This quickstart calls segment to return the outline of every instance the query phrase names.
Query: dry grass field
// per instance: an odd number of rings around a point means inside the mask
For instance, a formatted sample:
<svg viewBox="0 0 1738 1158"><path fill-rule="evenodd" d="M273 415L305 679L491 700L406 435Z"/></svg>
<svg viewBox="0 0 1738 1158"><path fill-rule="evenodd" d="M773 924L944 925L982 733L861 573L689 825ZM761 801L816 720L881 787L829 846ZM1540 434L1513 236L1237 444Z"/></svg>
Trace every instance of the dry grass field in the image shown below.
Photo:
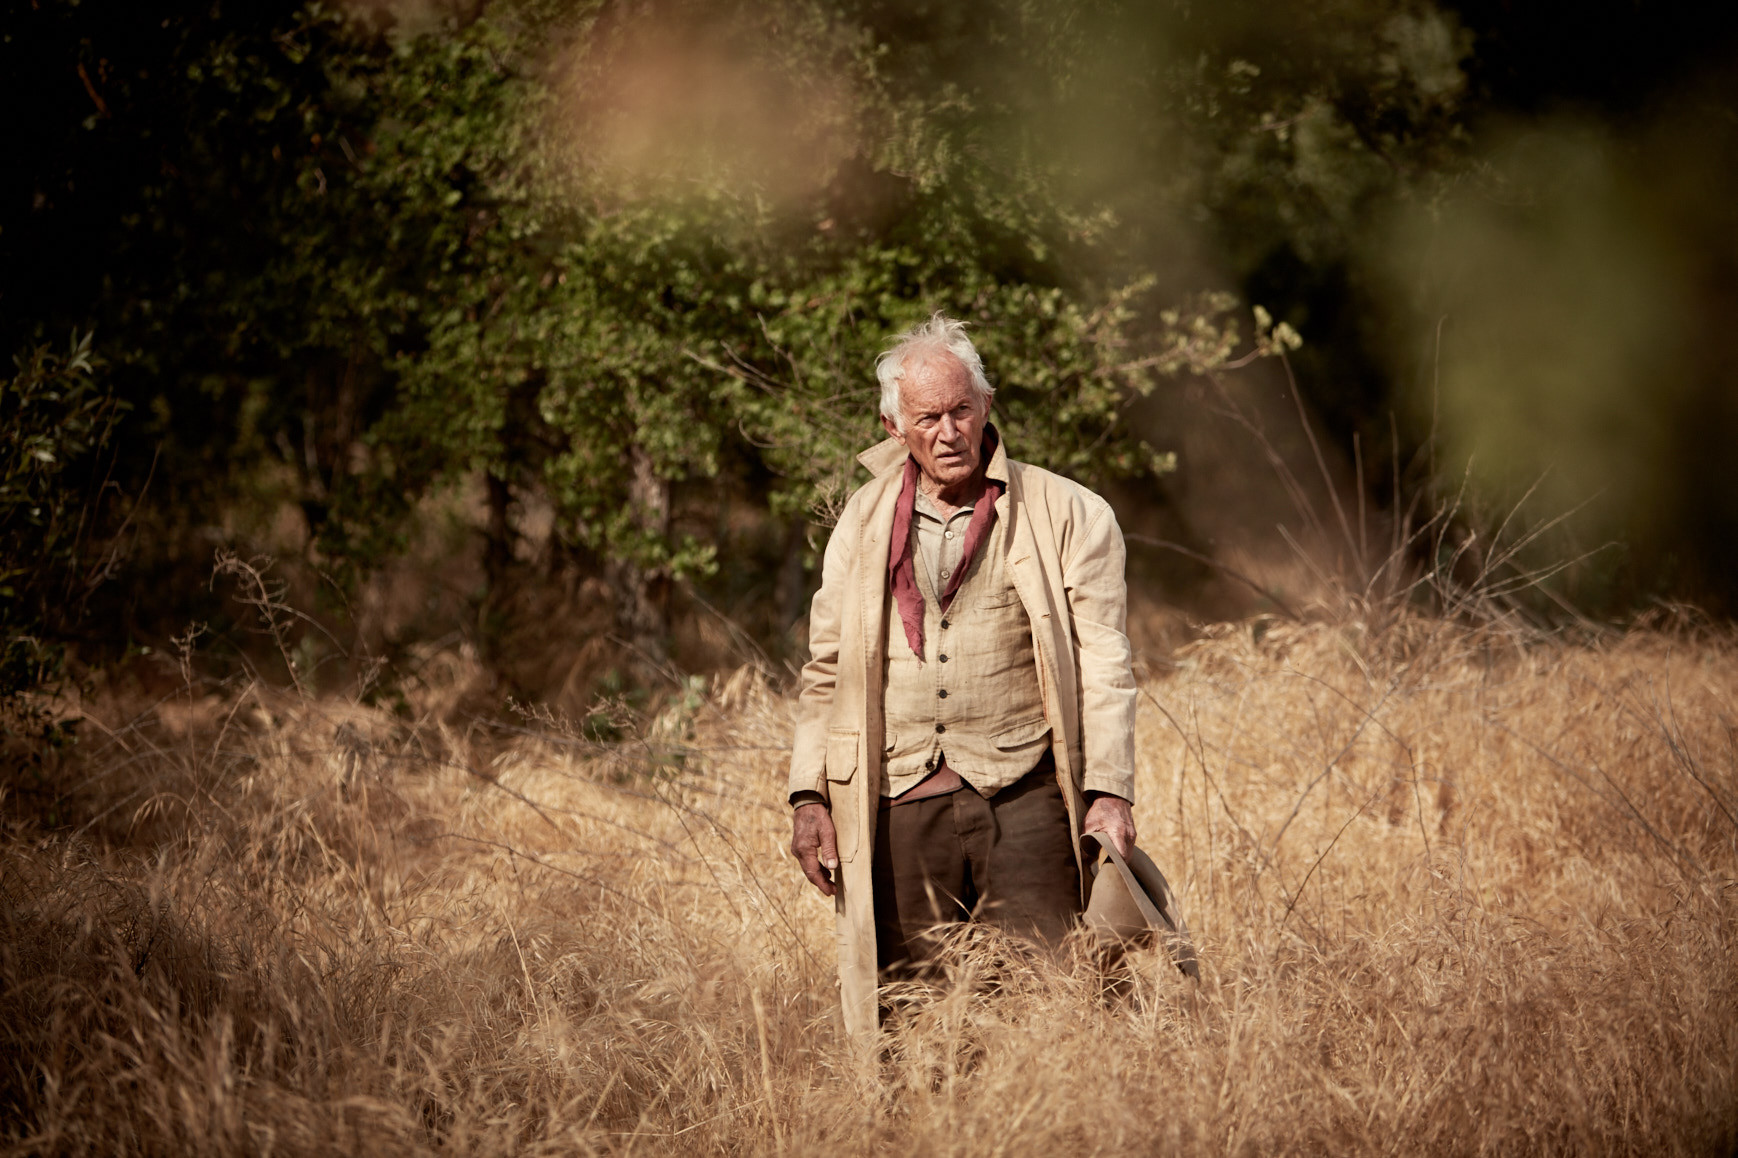
<svg viewBox="0 0 1738 1158"><path fill-rule="evenodd" d="M920 1000L874 1053L855 1052L837 1028L830 907L804 885L789 858L781 788L790 701L754 668L686 690L607 745L547 715L507 724L470 721L452 708L480 671L457 652L430 656L400 713L244 683L212 688L192 677L157 701L118 686L84 704L83 740L57 766L7 773L0 823L0 1149L9 1154L959 1154L1731 1154L1738 1142L1738 646L1724 633L1672 628L1576 644L1409 617L1387 625L1227 623L1145 668L1140 723L1142 844L1169 873L1203 954L1198 986L1151 953L1110 989L1083 952L1058 965L1002 952L986 938L962 946L950 985Z"/></svg>

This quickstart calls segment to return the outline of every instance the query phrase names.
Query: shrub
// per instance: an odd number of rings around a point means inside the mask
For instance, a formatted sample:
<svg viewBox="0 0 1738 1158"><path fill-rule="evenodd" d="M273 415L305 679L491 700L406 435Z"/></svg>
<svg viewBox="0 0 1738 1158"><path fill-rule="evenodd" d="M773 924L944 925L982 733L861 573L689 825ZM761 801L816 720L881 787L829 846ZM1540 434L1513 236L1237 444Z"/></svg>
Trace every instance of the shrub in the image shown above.
<svg viewBox="0 0 1738 1158"><path fill-rule="evenodd" d="M63 669L63 634L77 620L91 592L112 572L119 556L114 541L99 544L96 533L107 483L102 477L102 453L126 404L116 399L97 376L102 364L92 353L92 333L74 335L64 355L44 343L15 357L16 374L0 383L0 704L58 677Z"/></svg>

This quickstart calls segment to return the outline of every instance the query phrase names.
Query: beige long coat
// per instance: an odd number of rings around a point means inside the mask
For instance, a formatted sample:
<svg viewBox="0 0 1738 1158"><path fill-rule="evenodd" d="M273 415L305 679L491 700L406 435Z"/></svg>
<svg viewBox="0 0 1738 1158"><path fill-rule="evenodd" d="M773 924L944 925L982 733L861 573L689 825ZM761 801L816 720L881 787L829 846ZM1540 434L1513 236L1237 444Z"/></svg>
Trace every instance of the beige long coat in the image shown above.
<svg viewBox="0 0 1738 1158"><path fill-rule="evenodd" d="M891 438L858 457L875 477L849 499L825 551L822 585L812 604L808 631L812 657L802 674L788 790L817 790L829 798L841 863L836 904L841 992L846 1029L854 1036L874 1031L878 1026L876 950L871 871L883 744L882 677L887 608L889 540L907 450ZM1005 466L1009 486L997 502L1010 574L1032 625L1045 714L1051 726L1058 774L1074 827L1077 862L1084 791L1104 791L1133 800L1135 693L1126 623L1125 545L1109 503L1077 483L1036 467L1005 459L1005 443L996 449L991 468Z"/></svg>

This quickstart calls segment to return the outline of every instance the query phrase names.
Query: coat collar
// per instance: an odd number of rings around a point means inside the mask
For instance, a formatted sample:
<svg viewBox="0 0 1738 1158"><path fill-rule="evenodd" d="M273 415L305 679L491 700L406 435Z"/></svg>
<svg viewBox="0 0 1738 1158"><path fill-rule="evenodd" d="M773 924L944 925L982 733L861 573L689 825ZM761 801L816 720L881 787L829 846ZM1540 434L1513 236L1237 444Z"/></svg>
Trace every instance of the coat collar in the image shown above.
<svg viewBox="0 0 1738 1158"><path fill-rule="evenodd" d="M873 477L880 478L902 467L908 453L905 447L895 439L890 437L857 455L857 461L870 471Z"/></svg>
<svg viewBox="0 0 1738 1158"><path fill-rule="evenodd" d="M872 476L879 479L901 469L908 455L906 448L894 438L888 438L857 455L857 461L870 471ZM997 446L986 469L986 477L1006 484L1009 480L1006 442L997 429ZM990 429L995 429L994 424L987 424Z"/></svg>

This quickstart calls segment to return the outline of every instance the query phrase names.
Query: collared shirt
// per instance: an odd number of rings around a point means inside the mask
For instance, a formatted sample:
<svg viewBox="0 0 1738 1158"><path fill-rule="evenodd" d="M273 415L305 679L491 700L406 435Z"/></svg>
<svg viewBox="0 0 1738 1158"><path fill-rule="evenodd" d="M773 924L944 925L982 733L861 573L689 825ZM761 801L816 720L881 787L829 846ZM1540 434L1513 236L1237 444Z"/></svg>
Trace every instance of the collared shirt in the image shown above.
<svg viewBox="0 0 1738 1158"><path fill-rule="evenodd" d="M920 481L914 507L913 531L916 538L918 556L926 567L932 588L938 591L944 590L954 570L960 565L966 530L975 509L975 503L959 507L952 515L944 516L937 505L924 491ZM1009 479L1005 456L992 455L985 467L985 478L1002 484L1005 493Z"/></svg>
<svg viewBox="0 0 1738 1158"><path fill-rule="evenodd" d="M926 569L931 588L937 591L944 590L954 570L960 565L966 531L975 509L975 504L960 507L952 515L943 515L937 505L920 487L914 506L913 532L916 538L918 555Z"/></svg>

